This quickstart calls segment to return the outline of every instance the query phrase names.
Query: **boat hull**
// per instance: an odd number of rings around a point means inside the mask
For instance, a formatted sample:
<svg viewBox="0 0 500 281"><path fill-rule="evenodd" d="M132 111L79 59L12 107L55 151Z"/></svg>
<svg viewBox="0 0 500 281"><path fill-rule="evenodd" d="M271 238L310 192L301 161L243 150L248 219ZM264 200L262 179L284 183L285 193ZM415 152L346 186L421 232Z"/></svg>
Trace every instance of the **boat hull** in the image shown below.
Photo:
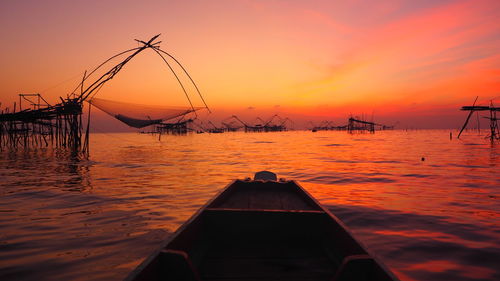
<svg viewBox="0 0 500 281"><path fill-rule="evenodd" d="M126 280L333 280L341 281L346 280L396 280L398 279L357 241L340 220L323 207L295 181L267 181L237 180L229 185L203 207L154 253L135 270Z"/></svg>

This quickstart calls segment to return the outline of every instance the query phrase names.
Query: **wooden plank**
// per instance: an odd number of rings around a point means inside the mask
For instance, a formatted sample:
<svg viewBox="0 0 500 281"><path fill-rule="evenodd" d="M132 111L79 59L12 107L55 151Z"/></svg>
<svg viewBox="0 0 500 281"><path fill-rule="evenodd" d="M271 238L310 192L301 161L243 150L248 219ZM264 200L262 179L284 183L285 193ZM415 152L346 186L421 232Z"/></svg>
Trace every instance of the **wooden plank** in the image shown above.
<svg viewBox="0 0 500 281"><path fill-rule="evenodd" d="M324 236L324 224L329 218L327 214L323 212L313 211L304 212L284 211L244 210L240 210L214 209L210 208L205 210L205 225L211 236L218 240L230 240L240 238L259 240L265 240L300 239L315 239Z"/></svg>
<svg viewBox="0 0 500 281"><path fill-rule="evenodd" d="M255 241L239 239L235 239L230 241L222 241L212 244L206 255L207 258L286 258L309 258L313 257L326 256L325 251L321 248L322 244L317 243L317 241L289 240L284 239L279 241L269 241L255 240Z"/></svg>
<svg viewBox="0 0 500 281"><path fill-rule="evenodd" d="M312 206L308 203L310 202L305 201L303 197L299 196L297 192L290 192L286 193L283 193L282 196L283 207L284 209L293 210L310 210L317 209Z"/></svg>
<svg viewBox="0 0 500 281"><path fill-rule="evenodd" d="M221 281L331 281L330 277L318 276L297 275L293 275L291 276L275 276L269 277L265 276L261 277L256 277L248 278L242 277L234 278L228 277L230 278L216 278L218 277L210 278L205 278L204 280L216 281L220 280Z"/></svg>
<svg viewBox="0 0 500 281"><path fill-rule="evenodd" d="M236 259L232 258L206 259L199 270L203 279L207 279L246 278L276 278L305 277L317 280L319 279L328 280L334 276L335 270L329 263L328 259L323 257L307 258L256 258L252 259L248 258L242 258Z"/></svg>
<svg viewBox="0 0 500 281"><path fill-rule="evenodd" d="M222 241L218 244L212 245L212 247L207 253L204 260L198 269L203 280L224 280L228 279L241 280L259 280L263 279L274 280L330 280L334 275L337 268L337 265L331 261L321 248L317 241L291 241L281 240L268 243L240 243L246 241Z"/></svg>
<svg viewBox="0 0 500 281"><path fill-rule="evenodd" d="M230 208L253 209L286 210L320 210L320 207L303 192L300 187L293 182L268 182L262 183L237 181L232 187L210 206L212 208Z"/></svg>
<svg viewBox="0 0 500 281"><path fill-rule="evenodd" d="M232 208L236 209L239 208L244 209L248 209L250 208L249 203L249 192L244 190L238 190L234 189L232 193L227 196L226 200L222 201L218 204L217 203L217 207L222 208Z"/></svg>
<svg viewBox="0 0 500 281"><path fill-rule="evenodd" d="M253 189L249 192L249 201L250 201L249 205L250 209L267 209L271 210L274 209L279 210L283 209L283 207L280 199L283 192L278 191L274 188L264 190L260 190L260 191Z"/></svg>
<svg viewBox="0 0 500 281"><path fill-rule="evenodd" d="M223 190L219 192L219 194L212 199L209 203L204 206L206 207L215 208L215 207L219 206L224 202L228 201L227 199L228 197L233 195L238 186L245 182L241 180L235 180L224 188Z"/></svg>

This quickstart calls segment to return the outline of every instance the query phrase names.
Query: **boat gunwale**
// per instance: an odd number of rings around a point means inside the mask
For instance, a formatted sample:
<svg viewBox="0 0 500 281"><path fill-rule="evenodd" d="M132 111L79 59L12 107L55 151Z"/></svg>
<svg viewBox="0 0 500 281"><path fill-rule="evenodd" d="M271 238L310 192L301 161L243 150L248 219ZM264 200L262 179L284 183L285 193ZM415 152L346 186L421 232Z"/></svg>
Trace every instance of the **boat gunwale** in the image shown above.
<svg viewBox="0 0 500 281"><path fill-rule="evenodd" d="M389 267L384 264L381 259L378 255L368 250L367 246L353 235L353 234L345 224L328 209L324 206L314 197L297 182L294 180L291 181L294 183L311 199L327 214L328 214L330 218L334 219L336 223L343 228L346 232L366 253L368 255L374 260L377 265L381 267L381 269L387 273L394 281L399 281L400 279L396 277L394 273L389 269ZM350 258L348 256L344 258Z"/></svg>
<svg viewBox="0 0 500 281"><path fill-rule="evenodd" d="M159 254L175 239L193 222L205 211L210 204L214 201L223 193L239 180L233 180L213 196L204 204L187 220L181 225L177 229L171 236L166 239L159 245L157 249L140 263L123 281L133 281L148 265L152 263Z"/></svg>

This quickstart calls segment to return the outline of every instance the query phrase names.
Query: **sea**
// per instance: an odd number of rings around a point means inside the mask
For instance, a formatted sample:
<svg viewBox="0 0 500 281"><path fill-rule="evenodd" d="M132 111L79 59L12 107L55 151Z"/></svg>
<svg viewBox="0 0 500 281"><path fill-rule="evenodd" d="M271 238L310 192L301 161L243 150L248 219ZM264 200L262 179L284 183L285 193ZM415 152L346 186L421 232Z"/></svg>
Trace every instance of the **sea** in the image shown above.
<svg viewBox="0 0 500 281"><path fill-rule="evenodd" d="M0 153L0 280L122 280L144 259L205 203L233 180L251 177L256 171L267 170L277 173L278 177L297 181L343 222L361 242L403 281L445 281L500 280L500 143L493 143L475 131L468 131L458 140L454 130L395 130L355 134L338 131L297 131L258 133L189 134L182 136L129 133L95 133L90 136L90 153L86 157L63 149L48 147L11 150L3 147Z"/></svg>

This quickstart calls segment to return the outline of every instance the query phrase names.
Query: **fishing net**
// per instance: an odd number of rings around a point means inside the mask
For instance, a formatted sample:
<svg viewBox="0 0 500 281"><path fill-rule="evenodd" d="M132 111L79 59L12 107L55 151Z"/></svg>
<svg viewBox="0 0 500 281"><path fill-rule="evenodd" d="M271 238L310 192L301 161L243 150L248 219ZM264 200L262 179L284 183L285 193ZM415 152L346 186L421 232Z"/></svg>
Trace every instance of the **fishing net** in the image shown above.
<svg viewBox="0 0 500 281"><path fill-rule="evenodd" d="M141 128L152 125L161 123L161 122L185 115L205 107L172 106L143 105L113 101L97 98L93 98L88 102L124 123L135 128Z"/></svg>

